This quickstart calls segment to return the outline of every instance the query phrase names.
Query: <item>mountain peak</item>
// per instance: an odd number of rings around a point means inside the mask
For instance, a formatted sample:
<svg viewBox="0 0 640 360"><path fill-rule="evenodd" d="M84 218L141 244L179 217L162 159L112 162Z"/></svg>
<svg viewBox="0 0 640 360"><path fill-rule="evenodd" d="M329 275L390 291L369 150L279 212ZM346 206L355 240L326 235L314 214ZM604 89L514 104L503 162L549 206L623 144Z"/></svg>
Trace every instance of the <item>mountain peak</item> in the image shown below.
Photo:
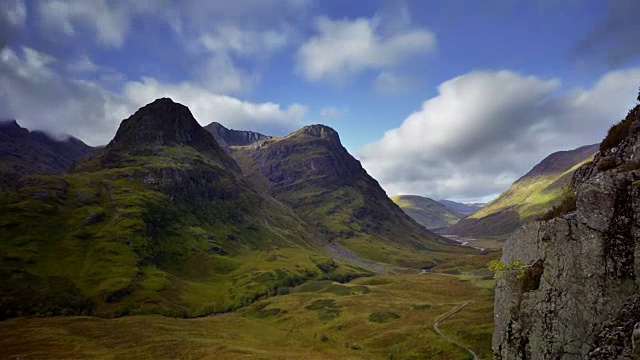
<svg viewBox="0 0 640 360"><path fill-rule="evenodd" d="M106 146L105 151L110 155L103 158L117 163L118 156L112 156L123 150L154 148L166 146L187 146L221 161L224 167L234 171L238 171L237 165L224 151L209 132L199 125L187 107L168 98L160 98L142 107L127 119L123 120L113 140Z"/></svg>
<svg viewBox="0 0 640 360"><path fill-rule="evenodd" d="M339 135L334 129L328 126L320 124L312 124L304 127L299 130L291 135L304 135L324 139L332 143L337 144L341 144Z"/></svg>
<svg viewBox="0 0 640 360"><path fill-rule="evenodd" d="M174 102L169 98L160 98L142 107L127 119L123 120L114 138L107 147L114 148L121 148L144 145L184 145L191 146L199 150L223 152L211 135L199 125L188 108L182 104Z"/></svg>
<svg viewBox="0 0 640 360"><path fill-rule="evenodd" d="M2 119L0 122L0 137L23 138L29 136L30 132L29 130L20 126L15 119Z"/></svg>

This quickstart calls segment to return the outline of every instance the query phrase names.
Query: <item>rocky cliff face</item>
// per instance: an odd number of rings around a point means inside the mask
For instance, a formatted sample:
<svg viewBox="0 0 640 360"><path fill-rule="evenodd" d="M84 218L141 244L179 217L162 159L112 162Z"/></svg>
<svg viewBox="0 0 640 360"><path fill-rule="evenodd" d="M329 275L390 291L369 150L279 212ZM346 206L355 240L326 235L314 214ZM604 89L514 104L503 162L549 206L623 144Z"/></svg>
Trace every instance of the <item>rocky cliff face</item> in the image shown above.
<svg viewBox="0 0 640 360"><path fill-rule="evenodd" d="M585 164L574 173L571 183L576 190L574 210L548 221L529 224L514 234L505 244L502 261L508 263L519 260L526 265L520 272L512 271L497 282L495 306L495 325L493 345L495 359L623 359L638 358L638 331L640 327L638 292L640 267L640 158L640 106L630 111L626 119L611 129L592 162ZM574 201L569 197L566 203Z"/></svg>
<svg viewBox="0 0 640 360"><path fill-rule="evenodd" d="M213 122L203 128L212 134L218 143L220 145L224 147L249 145L261 140L267 140L273 138L270 136L264 135L260 133L251 131L244 131L229 129L225 127L221 124L216 122Z"/></svg>

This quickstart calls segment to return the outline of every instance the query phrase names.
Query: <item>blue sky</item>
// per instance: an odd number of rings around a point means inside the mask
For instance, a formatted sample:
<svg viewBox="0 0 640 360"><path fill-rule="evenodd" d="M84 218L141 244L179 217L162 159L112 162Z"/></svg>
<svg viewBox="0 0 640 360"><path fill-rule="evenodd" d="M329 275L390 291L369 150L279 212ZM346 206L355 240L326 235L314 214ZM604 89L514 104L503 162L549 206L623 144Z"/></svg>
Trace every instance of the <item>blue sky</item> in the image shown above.
<svg viewBox="0 0 640 360"><path fill-rule="evenodd" d="M640 12L638 1L537 0L359 1L332 0L140 1L43 1L3 0L0 4L0 117L16 118L24 127L74 135L92 145L104 144L112 138L120 121L156 97L168 96L188 106L203 126L215 120L230 128L255 130L272 135L283 135L309 123L324 123L338 130L344 145L391 195L401 193L469 201L490 199L550 153L600 141L610 125L620 119L634 103L640 81L640 51L636 45L640 27L633 15Z"/></svg>

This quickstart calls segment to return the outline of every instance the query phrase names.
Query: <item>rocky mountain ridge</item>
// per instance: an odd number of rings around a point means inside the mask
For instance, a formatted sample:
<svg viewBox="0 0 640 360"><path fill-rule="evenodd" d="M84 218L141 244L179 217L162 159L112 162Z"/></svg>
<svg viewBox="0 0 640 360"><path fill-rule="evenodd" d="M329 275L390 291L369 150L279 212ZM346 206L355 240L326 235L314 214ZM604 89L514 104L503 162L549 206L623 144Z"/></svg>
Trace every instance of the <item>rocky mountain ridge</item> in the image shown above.
<svg viewBox="0 0 640 360"><path fill-rule="evenodd" d="M14 179L20 176L39 173L55 174L60 173L70 168L73 162L95 150L76 138L70 137L64 140L58 140L41 131L30 131L22 127L14 120L2 120L0 124L0 177L10 177Z"/></svg>
<svg viewBox="0 0 640 360"><path fill-rule="evenodd" d="M630 111L624 120L610 129L593 160L576 170L571 181L571 187L576 192L567 195L562 203L549 213L550 220L532 223L517 231L505 244L502 260L503 264L513 264L517 261L524 265L499 280L496 288L494 345L494 359L635 359L640 357L640 351L637 330L640 326L640 320L637 316L640 272L640 201L640 121L640 105Z"/></svg>
<svg viewBox="0 0 640 360"><path fill-rule="evenodd" d="M247 131L228 129L221 124L216 122L213 122L208 125L204 126L204 129L210 132L214 137L219 145L224 147L237 146L244 146L249 145L258 141L271 139L274 137L265 135L252 131Z"/></svg>

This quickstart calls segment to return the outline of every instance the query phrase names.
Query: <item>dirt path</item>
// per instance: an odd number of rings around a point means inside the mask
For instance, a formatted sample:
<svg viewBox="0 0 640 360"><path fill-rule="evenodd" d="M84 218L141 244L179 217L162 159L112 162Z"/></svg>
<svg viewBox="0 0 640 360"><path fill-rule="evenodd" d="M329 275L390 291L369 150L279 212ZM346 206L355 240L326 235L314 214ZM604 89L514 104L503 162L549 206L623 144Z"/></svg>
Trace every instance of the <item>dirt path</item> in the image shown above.
<svg viewBox="0 0 640 360"><path fill-rule="evenodd" d="M472 355L474 360L479 360L479 357L475 354L473 350L470 349L456 340L442 333L438 326L440 322L445 320L459 312L463 308L471 303L472 301L467 302L458 306L452 310L446 313L441 316L434 322L433 327L437 333L448 341L462 348L468 352Z"/></svg>

